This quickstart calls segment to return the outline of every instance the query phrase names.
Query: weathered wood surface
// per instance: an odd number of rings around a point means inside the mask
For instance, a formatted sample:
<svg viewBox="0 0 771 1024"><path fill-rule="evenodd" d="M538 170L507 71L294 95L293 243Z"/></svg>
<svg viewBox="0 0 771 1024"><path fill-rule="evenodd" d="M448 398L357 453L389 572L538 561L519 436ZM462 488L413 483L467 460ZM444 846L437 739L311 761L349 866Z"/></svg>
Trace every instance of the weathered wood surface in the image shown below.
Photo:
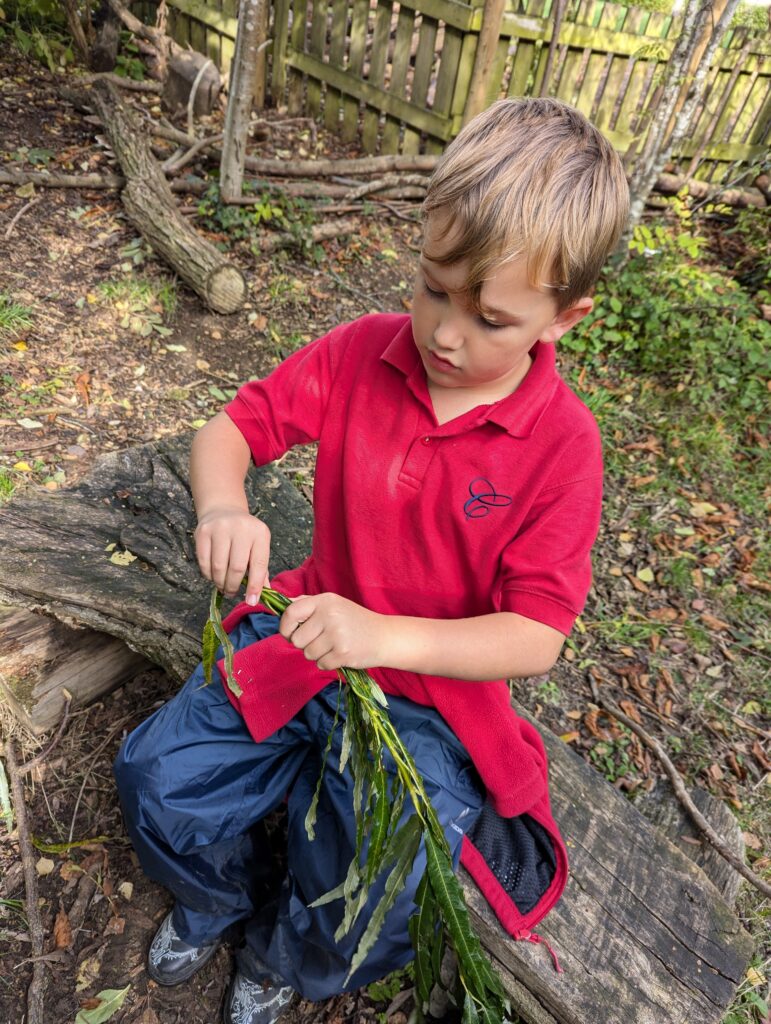
<svg viewBox="0 0 771 1024"><path fill-rule="evenodd" d="M190 435L178 438L107 455L78 487L44 496L26 496L0 508L0 603L41 611L74 626L84 626L114 635L179 679L185 678L199 660L201 631L207 615L210 586L200 575L194 555L192 502L187 482ZM248 482L249 507L267 522L272 532L272 573L296 564L309 546L310 508L300 494L277 472L267 468L251 472ZM126 550L138 557L125 567L110 562L111 554Z"/></svg>
<svg viewBox="0 0 771 1024"><path fill-rule="evenodd" d="M113 86L103 80L94 83L86 101L94 106L103 123L112 148L127 180L121 196L128 217L156 252L167 261L212 310L222 313L232 313L241 307L246 297L246 284L239 269L227 261L213 245L194 231L179 213L170 188L160 166L151 153L149 141L135 114L123 101Z"/></svg>
<svg viewBox="0 0 771 1024"><path fill-rule="evenodd" d="M531 1024L718 1024L741 979L752 952L752 942L724 898L703 871L563 743L548 731L542 733L549 753L554 812L570 850L571 876L564 898L538 929L556 950L565 973L557 974L544 946L512 941L503 931L466 875L463 886L483 942L499 967L515 1011ZM107 456L77 489L18 499L0 510L0 599L111 633L181 678L196 663L209 590L196 569L191 535L192 509L187 482L187 437ZM277 472L263 469L249 475L249 506L267 520L273 535L272 572L297 563L308 549L311 526L310 508ZM138 556L124 568L111 563L107 546L114 543Z"/></svg>
<svg viewBox="0 0 771 1024"><path fill-rule="evenodd" d="M39 736L56 725L60 720L65 699L64 689L70 693L76 705L83 705L129 680L150 664L144 657L131 651L123 642L104 633L86 629L75 629L49 617L15 608L0 607L0 699L5 698L22 724L34 735Z"/></svg>

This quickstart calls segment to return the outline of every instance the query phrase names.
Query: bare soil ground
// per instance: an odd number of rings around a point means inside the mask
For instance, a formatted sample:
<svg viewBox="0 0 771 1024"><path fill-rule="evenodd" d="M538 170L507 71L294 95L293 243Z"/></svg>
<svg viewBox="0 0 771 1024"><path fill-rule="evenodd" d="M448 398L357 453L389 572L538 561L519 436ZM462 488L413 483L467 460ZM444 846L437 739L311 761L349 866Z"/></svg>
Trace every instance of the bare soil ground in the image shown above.
<svg viewBox="0 0 771 1024"><path fill-rule="evenodd" d="M19 487L64 487L77 481L100 453L186 430L213 415L236 384L266 372L290 351L339 322L370 311L408 309L419 236L418 226L382 214L360 217L357 234L325 243L317 264L300 255L261 256L242 243L231 251L249 283L249 300L242 312L225 318L211 313L138 243L115 192L52 189L35 192L35 201L5 238L11 219L30 197L0 186L0 290L33 310L32 325L0 340L0 470ZM708 787L739 811L757 871L768 863L759 850L768 770L751 701L762 699L767 658L752 648L752 668L740 660L750 638L724 629L719 611L700 590L668 593L653 571L668 552L655 523L671 513L650 492L626 491L623 478L609 481L608 513L595 558L596 584L581 626L549 678L516 681L515 694L544 722L604 770L613 784L630 793L652 787L663 774L647 750L591 705L585 671L596 664L621 696L646 708L646 726L665 739L688 783ZM233 953L227 946L187 985L166 991L148 980L143 966L148 943L170 904L169 895L144 877L123 829L110 768L123 736L177 690L174 682L153 669L98 703L76 712L55 751L26 778L31 831L41 844L81 843L62 852L40 851L39 883L50 979L46 1001L49 1024L70 1024L99 990L131 986L123 1007L113 1019L132 1024L210 1024L219 1020ZM94 139L95 129L57 96L55 77L9 50L0 59L0 160L28 171L42 164L59 171L107 170L110 158ZM2 847L0 1020L22 1024L31 971L22 874L16 843L6 835ZM737 576L747 570L757 531L715 496L717 514L694 507L705 492L696 485L687 495L695 532L710 539L710 549L697 549L694 566ZM324 1004L297 1003L287 1017L296 1024L382 1020L405 1024L410 1005L394 986L339 997ZM299 123L272 128L259 150L264 156L359 155L330 136ZM287 457L283 466L308 497L313 482L313 453L306 450ZM646 471L646 424L632 421L621 444L635 447L637 479ZM711 630L709 643L695 643L685 624L694 615ZM36 743L17 733L25 758L34 755ZM755 905L750 898L740 905L750 925Z"/></svg>

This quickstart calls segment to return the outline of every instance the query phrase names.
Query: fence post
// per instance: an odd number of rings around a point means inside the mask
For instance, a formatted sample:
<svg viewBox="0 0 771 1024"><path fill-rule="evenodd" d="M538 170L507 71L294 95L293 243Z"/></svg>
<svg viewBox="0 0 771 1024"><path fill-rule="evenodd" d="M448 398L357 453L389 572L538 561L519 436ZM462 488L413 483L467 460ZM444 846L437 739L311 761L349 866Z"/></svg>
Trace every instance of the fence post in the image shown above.
<svg viewBox="0 0 771 1024"><path fill-rule="evenodd" d="M286 82L286 70L285 55L288 36L288 27L289 5L288 0L275 0L274 13L271 92L274 104L277 108L282 103Z"/></svg>
<svg viewBox="0 0 771 1024"><path fill-rule="evenodd" d="M490 77L507 0L485 0L482 17L482 22L474 62L470 86L463 113L463 125L485 108L491 83Z"/></svg>

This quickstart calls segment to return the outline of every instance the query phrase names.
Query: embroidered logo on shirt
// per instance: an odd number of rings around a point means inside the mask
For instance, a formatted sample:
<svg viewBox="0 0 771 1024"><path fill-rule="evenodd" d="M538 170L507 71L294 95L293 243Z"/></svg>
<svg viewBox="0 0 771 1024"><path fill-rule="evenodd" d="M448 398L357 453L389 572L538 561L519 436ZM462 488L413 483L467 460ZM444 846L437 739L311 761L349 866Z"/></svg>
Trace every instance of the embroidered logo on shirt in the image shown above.
<svg viewBox="0 0 771 1024"><path fill-rule="evenodd" d="M493 484L485 478L475 478L469 485L470 498L464 503L464 510L466 519L486 517L492 508L501 507L506 507L512 504L512 498L508 496L497 493Z"/></svg>

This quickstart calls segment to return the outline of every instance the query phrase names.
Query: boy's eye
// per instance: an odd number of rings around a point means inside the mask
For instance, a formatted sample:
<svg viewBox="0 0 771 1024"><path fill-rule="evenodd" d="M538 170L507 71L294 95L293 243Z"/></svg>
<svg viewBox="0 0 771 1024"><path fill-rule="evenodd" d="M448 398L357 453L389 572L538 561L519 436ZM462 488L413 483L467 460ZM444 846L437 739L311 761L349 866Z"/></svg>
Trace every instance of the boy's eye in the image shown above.
<svg viewBox="0 0 771 1024"><path fill-rule="evenodd" d="M498 329L502 329L510 325L490 321L479 315L478 319L481 325L487 328L493 330Z"/></svg>
<svg viewBox="0 0 771 1024"><path fill-rule="evenodd" d="M427 293L432 296L437 297L442 297L446 294L440 290L432 288L424 278L424 287Z"/></svg>

